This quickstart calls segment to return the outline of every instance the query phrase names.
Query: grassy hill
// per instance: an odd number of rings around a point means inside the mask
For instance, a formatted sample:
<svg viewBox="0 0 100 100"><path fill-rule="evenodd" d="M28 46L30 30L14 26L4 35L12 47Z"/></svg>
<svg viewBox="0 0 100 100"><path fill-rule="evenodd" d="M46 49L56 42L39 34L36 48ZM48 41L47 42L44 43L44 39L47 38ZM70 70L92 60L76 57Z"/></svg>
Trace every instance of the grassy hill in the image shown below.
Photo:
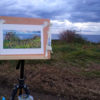
<svg viewBox="0 0 100 100"><path fill-rule="evenodd" d="M34 91L36 93L43 93L45 94L44 97L41 97L40 95L40 100L45 100L45 99L46 94L52 95L54 95L55 96L53 100L59 100L56 98L63 98L60 100L99 100L100 96L100 85L99 87L100 81L100 43L96 44L87 42L82 43L76 42L72 43L68 43L60 41L53 41L52 43L53 51L52 58L49 60L34 60L26 61L25 70L25 74L27 78L26 82L29 86L31 91L31 94L34 95ZM19 71L16 71L15 69L17 62L15 61L0 61L0 90L3 90L2 87L5 87L5 90L0 92L2 96L4 92L7 95L4 95L8 98L10 94L9 91L11 91L13 84L17 82L16 78L17 79L19 75ZM38 100L39 97L35 97L35 100ZM50 100L49 97L46 100Z"/></svg>
<svg viewBox="0 0 100 100"><path fill-rule="evenodd" d="M53 50L54 54L52 55L52 59L56 59L54 60L59 61L63 63L71 63L69 64L81 67L86 67L87 65L88 64L92 62L93 64L93 62L96 63L100 63L100 43L96 44L87 42L88 43L76 43L78 42L74 43L69 43L58 41L53 41L53 45L51 46L53 46Z"/></svg>

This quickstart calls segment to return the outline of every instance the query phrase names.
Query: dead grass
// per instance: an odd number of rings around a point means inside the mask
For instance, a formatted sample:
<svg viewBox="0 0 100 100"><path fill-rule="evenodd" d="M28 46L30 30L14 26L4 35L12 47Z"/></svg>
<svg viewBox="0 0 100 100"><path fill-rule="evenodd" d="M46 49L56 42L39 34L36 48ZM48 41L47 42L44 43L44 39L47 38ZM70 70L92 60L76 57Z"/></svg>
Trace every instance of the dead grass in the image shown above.
<svg viewBox="0 0 100 100"><path fill-rule="evenodd" d="M60 48L59 45L61 44L57 45L57 44L53 46L54 48L54 54L52 55L52 59L47 61L43 61L37 60L39 61L34 60L30 61L26 61L25 68L25 72L26 78L27 76L26 82L29 86L31 91L31 93L35 98L35 100L80 100L99 100L100 98L100 62L98 58L100 53L99 50L98 45L94 46L89 46L85 48L86 52L83 50L84 48L83 46L79 44L75 45L71 44L71 46L65 44L60 46L64 48ZM0 95L4 96L8 99L9 99L13 86L13 85L17 83L17 79L19 76L19 71L15 69L17 62L15 61L3 61L1 62L0 63ZM80 51L80 47L82 49L81 53L75 53L76 50L76 52ZM95 56L93 55L96 53L97 53ZM90 52L87 51L89 50ZM70 54L70 58L69 56ZM87 57L87 61L86 59Z"/></svg>

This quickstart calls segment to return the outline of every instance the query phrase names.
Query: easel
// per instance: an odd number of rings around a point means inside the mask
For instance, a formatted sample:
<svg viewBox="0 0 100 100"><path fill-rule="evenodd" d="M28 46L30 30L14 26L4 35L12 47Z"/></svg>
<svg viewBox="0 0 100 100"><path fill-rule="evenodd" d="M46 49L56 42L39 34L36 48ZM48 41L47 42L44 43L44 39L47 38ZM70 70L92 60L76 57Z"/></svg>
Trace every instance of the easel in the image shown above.
<svg viewBox="0 0 100 100"><path fill-rule="evenodd" d="M11 99L9 100L14 100L17 93L19 94L17 95L22 95L23 94L23 90L24 90L26 95L29 96L30 92L29 94L29 90L27 86L26 84L25 86L24 80L25 82L24 75L24 67L25 61L23 60L19 60L17 65L16 68L16 69L20 69L20 78L18 80L19 84L15 85L11 95Z"/></svg>

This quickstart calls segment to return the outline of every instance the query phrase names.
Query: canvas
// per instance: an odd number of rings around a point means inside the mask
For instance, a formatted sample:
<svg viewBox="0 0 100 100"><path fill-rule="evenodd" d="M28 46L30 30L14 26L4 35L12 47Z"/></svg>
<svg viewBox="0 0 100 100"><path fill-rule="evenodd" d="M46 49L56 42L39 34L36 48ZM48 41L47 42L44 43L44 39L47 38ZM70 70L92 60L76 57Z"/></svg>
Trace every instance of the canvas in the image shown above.
<svg viewBox="0 0 100 100"><path fill-rule="evenodd" d="M3 30L3 49L14 49L29 48L41 48L41 31L34 31L20 30Z"/></svg>

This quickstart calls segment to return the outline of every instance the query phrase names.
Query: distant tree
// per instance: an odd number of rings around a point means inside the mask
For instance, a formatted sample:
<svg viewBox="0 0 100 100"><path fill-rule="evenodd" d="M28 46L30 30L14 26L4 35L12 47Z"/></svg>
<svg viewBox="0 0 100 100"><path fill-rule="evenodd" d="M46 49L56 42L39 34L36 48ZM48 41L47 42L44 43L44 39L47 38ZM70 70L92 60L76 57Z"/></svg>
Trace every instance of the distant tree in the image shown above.
<svg viewBox="0 0 100 100"><path fill-rule="evenodd" d="M62 32L61 32L59 36L60 40L68 42L68 43L73 42L75 37L76 31L70 30L66 30Z"/></svg>
<svg viewBox="0 0 100 100"><path fill-rule="evenodd" d="M68 43L77 42L81 43L88 42L78 34L77 35L75 30L64 30L66 31L62 31L59 36L60 40L63 41L64 41Z"/></svg>

